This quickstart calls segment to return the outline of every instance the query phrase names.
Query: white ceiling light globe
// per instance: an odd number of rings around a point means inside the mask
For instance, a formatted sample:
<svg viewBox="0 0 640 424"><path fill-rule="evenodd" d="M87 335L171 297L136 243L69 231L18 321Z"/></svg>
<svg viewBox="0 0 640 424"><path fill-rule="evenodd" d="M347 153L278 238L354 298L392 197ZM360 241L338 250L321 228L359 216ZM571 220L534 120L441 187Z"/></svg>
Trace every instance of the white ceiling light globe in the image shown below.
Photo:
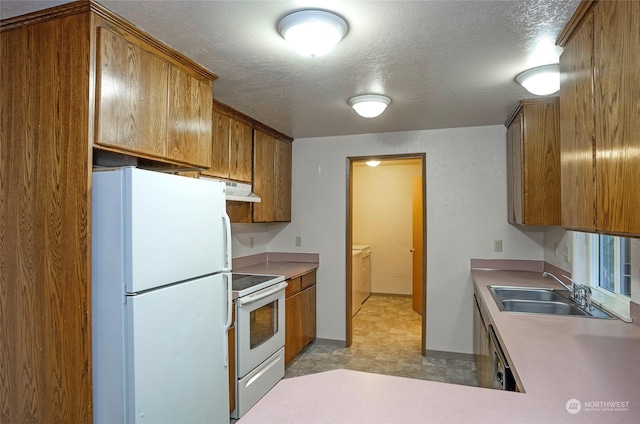
<svg viewBox="0 0 640 424"><path fill-rule="evenodd" d="M339 16L326 11L316 10L303 10L286 15L278 24L278 30L285 40L292 45L295 51L305 56L318 57L326 54L332 50L335 46L344 36L348 29L346 21Z"/></svg>
<svg viewBox="0 0 640 424"><path fill-rule="evenodd" d="M356 96L350 99L348 103L359 115L365 118L374 118L382 114L391 101L391 98L381 95L362 95L360 96Z"/></svg>
<svg viewBox="0 0 640 424"><path fill-rule="evenodd" d="M551 64L533 68L523 72L516 77L516 81L522 85L526 90L535 95L542 96L550 95L559 91L560 87L560 81L559 64Z"/></svg>

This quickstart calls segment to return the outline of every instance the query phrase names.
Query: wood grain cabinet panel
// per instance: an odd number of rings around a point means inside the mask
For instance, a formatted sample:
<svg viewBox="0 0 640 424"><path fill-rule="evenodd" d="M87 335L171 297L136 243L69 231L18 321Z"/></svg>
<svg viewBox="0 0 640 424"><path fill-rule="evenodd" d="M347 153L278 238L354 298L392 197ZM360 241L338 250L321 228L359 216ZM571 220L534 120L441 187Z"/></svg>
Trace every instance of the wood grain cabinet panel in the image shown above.
<svg viewBox="0 0 640 424"><path fill-rule="evenodd" d="M277 140L274 154L275 172L275 221L282 221L287 222L291 221L291 195L292 173L292 144L288 142Z"/></svg>
<svg viewBox="0 0 640 424"><path fill-rule="evenodd" d="M100 27L98 31L99 47L97 60L98 66L96 89L96 143L135 152L161 157L166 156L167 111L169 63L129 42L124 38L107 29Z"/></svg>
<svg viewBox="0 0 640 424"><path fill-rule="evenodd" d="M490 341L486 326L481 313L476 295L474 295L474 323L473 346L474 359L476 364L478 383L480 387L488 388L492 388L493 383L492 366L492 353L490 350Z"/></svg>
<svg viewBox="0 0 640 424"><path fill-rule="evenodd" d="M559 112L558 97L545 99L522 100L507 123L508 185L509 222L516 224L543 226L559 225L561 218L561 198Z"/></svg>
<svg viewBox="0 0 640 424"><path fill-rule="evenodd" d="M212 147L212 152L210 165L207 169L202 171L203 175L222 178L229 178L229 154L230 118L213 110L213 124Z"/></svg>
<svg viewBox="0 0 640 424"><path fill-rule="evenodd" d="M97 21L98 46L96 82L96 133L95 144L123 153L156 160L161 160L205 168L211 164L212 117L212 96L211 81L197 78L154 52L154 48L123 30L112 28L109 23Z"/></svg>
<svg viewBox="0 0 640 424"><path fill-rule="evenodd" d="M595 136L594 119L592 55L593 39L593 13L588 13L581 25L566 44L560 59L561 84L560 93L561 167L561 188L562 210L561 223L563 227L585 231L593 231L596 227L594 180L594 140Z"/></svg>
<svg viewBox="0 0 640 424"><path fill-rule="evenodd" d="M285 318L285 365L292 360L310 343L316 338L316 291L315 270L300 276L287 280L288 284L286 295Z"/></svg>
<svg viewBox="0 0 640 424"><path fill-rule="evenodd" d="M640 198L637 194L640 189L640 1L601 1L595 5L594 43L596 126L595 138L596 142L596 195L598 230L602 232L638 235L640 231Z"/></svg>
<svg viewBox="0 0 640 424"><path fill-rule="evenodd" d="M90 55L88 14L75 14L51 20L34 20L7 28L5 20L0 25L0 339L0 423L90 423L93 415L92 398L90 209L91 141L89 137L92 117L89 113Z"/></svg>
<svg viewBox="0 0 640 424"><path fill-rule="evenodd" d="M229 179L245 182L251 182L253 166L252 161L253 137L253 129L248 125L233 118L230 123L229 150Z"/></svg>
<svg viewBox="0 0 640 424"><path fill-rule="evenodd" d="M291 185L292 147L290 142L279 140L255 129L254 134L254 192L263 200L253 205L253 222L286 222L291 221Z"/></svg>
<svg viewBox="0 0 640 424"><path fill-rule="evenodd" d="M201 167L209 167L211 160L212 118L212 90L210 85L202 82L176 67L170 66L169 83L169 112L167 138L167 158Z"/></svg>
<svg viewBox="0 0 640 424"><path fill-rule="evenodd" d="M256 194L261 198L261 202L253 205L253 222L270 222L275 220L276 213L275 182L275 154L276 140L264 133L256 130L254 133L254 176L253 189Z"/></svg>
<svg viewBox="0 0 640 424"><path fill-rule="evenodd" d="M640 155L637 150L640 143L640 102L640 72L637 62L640 52L640 2L628 1L599 1L582 3L559 38L564 51L560 59L561 75L561 100L563 199L563 226L573 229L620 235L640 236L640 198L634 195L640 188Z"/></svg>
<svg viewBox="0 0 640 424"><path fill-rule="evenodd" d="M202 174L215 177L249 183L252 181L253 167L252 159L253 147L253 130L251 126L245 123L214 110L213 113L213 124L212 155L209 168L203 171Z"/></svg>

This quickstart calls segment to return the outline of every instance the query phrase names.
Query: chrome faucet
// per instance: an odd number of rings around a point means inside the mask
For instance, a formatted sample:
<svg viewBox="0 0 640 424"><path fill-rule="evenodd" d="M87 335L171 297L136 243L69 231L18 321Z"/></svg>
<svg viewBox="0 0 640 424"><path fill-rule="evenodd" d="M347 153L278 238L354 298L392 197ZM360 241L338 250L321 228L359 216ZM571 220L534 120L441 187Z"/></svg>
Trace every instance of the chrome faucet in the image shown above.
<svg viewBox="0 0 640 424"><path fill-rule="evenodd" d="M586 307L589 311L594 309L591 303L591 299L592 291L590 287L582 284L578 283L569 277L565 275L562 276L566 278L576 287L577 286L580 293L577 298L581 306Z"/></svg>
<svg viewBox="0 0 640 424"><path fill-rule="evenodd" d="M547 272L543 272L543 277L547 277L549 276L553 278L572 294L572 297L580 306L585 307L589 310L593 309L591 302L591 296L592 292L590 287L578 283L569 277L565 275L562 276L570 281L573 287L570 287L553 274Z"/></svg>

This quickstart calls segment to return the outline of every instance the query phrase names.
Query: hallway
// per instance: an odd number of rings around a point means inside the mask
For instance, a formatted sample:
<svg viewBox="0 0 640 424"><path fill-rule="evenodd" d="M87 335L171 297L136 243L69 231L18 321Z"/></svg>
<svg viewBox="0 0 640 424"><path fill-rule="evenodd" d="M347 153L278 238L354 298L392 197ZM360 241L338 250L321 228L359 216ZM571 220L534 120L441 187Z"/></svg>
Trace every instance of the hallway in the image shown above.
<svg viewBox="0 0 640 424"><path fill-rule="evenodd" d="M348 348L332 343L316 341L309 345L287 366L285 378L293 377L341 368L389 375L474 386L478 386L474 362L470 360L454 359L431 356L423 357L420 353L421 316L411 309L411 297L372 295L353 319L353 345Z"/></svg>

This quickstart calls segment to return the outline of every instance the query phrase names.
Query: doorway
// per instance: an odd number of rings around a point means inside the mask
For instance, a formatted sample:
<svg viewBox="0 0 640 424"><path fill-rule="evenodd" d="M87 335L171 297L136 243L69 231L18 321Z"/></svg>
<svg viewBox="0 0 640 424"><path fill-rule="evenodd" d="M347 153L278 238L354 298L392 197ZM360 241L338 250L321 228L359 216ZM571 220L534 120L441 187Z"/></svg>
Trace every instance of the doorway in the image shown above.
<svg viewBox="0 0 640 424"><path fill-rule="evenodd" d="M405 154L370 157L347 157L347 178L346 279L346 346L351 346L353 342L354 317L360 305L360 298L366 299L368 293L363 296L360 287L363 287L359 274L362 259L352 247L357 244L370 246L372 275L371 292L402 297L414 297L409 303L417 313L421 314L421 354L426 356L426 251L425 246L426 234L426 154ZM369 168L364 163L373 159L380 162L375 168ZM365 213L368 207L375 212L372 217ZM395 238L401 240L388 243L386 237ZM379 252L376 257L376 245Z"/></svg>

